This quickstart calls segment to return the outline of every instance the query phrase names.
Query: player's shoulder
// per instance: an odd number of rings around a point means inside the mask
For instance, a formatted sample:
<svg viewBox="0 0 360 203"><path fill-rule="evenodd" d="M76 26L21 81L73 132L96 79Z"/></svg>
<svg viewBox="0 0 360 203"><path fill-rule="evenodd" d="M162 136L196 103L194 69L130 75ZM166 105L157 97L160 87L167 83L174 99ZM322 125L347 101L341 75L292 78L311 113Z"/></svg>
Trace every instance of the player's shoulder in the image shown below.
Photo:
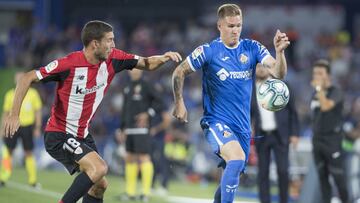
<svg viewBox="0 0 360 203"><path fill-rule="evenodd" d="M208 43L203 46L207 46L211 48L212 49L217 49L222 46L222 42L220 38L217 38Z"/></svg>
<svg viewBox="0 0 360 203"><path fill-rule="evenodd" d="M252 39L244 38L246 39L241 39L240 44L242 47L251 48L258 46L259 46L262 44L256 40Z"/></svg>
<svg viewBox="0 0 360 203"><path fill-rule="evenodd" d="M60 66L69 68L73 67L84 66L88 65L83 52L81 51L76 51L72 52L51 62L49 65L52 63L53 63L55 67Z"/></svg>

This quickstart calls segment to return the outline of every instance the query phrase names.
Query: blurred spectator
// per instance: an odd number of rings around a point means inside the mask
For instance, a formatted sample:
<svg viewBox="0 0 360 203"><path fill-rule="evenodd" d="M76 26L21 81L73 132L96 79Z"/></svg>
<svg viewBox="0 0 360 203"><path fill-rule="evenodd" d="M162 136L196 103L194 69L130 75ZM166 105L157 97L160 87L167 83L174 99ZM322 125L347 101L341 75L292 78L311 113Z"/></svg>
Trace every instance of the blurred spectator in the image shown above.
<svg viewBox="0 0 360 203"><path fill-rule="evenodd" d="M289 145L296 147L299 140L299 125L297 113L295 106L295 98L291 88L290 91L290 100L284 109L276 112L272 112L262 108L260 104L257 103L256 94L255 95L256 90L260 85L271 76L269 72L266 68L257 66L256 73L256 84L255 84L252 102L252 112L254 112L252 116L255 136L261 136L261 138L255 139L255 143L258 157L258 183L260 202L263 203L271 203L270 188L270 183L269 176L272 151L274 153L277 170L279 191L279 203L287 203L289 194L288 187L289 189L289 176L288 172L289 166Z"/></svg>

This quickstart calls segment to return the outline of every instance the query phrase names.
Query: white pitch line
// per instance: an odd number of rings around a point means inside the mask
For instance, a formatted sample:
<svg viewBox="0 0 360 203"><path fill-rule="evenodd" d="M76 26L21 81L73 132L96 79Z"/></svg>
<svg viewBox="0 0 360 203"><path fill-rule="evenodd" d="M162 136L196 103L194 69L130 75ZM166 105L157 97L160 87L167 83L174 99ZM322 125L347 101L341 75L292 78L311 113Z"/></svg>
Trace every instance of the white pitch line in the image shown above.
<svg viewBox="0 0 360 203"><path fill-rule="evenodd" d="M54 192L52 191L39 188L34 188L28 185L11 181L10 181L6 183L6 186L9 186L10 188L14 188L16 189L25 191L38 194L41 195L49 197L56 199L60 199L62 196L62 194L60 193Z"/></svg>

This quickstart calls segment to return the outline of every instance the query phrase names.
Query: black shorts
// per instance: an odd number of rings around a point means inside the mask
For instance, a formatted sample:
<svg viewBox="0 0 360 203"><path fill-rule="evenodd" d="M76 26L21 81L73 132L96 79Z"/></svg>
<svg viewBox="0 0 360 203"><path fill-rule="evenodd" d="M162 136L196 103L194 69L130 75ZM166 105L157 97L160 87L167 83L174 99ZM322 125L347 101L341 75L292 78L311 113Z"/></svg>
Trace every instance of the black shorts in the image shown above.
<svg viewBox="0 0 360 203"><path fill-rule="evenodd" d="M60 162L64 165L71 175L75 173L80 171L79 168L79 164L76 162L78 161L87 154L93 151L98 152L96 147L95 142L90 134L84 139L80 139L73 136L73 135L61 132L45 132L44 136L44 140L46 151L55 159Z"/></svg>
<svg viewBox="0 0 360 203"><path fill-rule="evenodd" d="M33 137L33 125L29 125L31 126L21 127L20 127L13 137L4 137L4 142L8 149L11 151L15 149L17 144L17 141L19 138L23 140L22 141L23 149L29 151L33 150L34 146Z"/></svg>
<svg viewBox="0 0 360 203"><path fill-rule="evenodd" d="M150 154L151 152L151 146L152 144L151 139L152 139L149 134L131 134L126 136L126 151L129 152L137 154Z"/></svg>

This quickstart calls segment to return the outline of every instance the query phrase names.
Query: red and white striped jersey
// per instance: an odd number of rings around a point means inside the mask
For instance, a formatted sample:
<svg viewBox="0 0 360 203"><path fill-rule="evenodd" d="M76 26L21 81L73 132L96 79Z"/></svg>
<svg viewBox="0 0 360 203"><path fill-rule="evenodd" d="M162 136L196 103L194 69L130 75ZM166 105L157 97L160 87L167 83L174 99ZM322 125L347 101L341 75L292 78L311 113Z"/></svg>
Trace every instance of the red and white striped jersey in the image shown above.
<svg viewBox="0 0 360 203"><path fill-rule="evenodd" d="M105 94L115 74L125 69L131 69L136 66L138 59L136 55L129 54L117 49L113 49L107 60L95 65L88 63L82 51L73 52L63 58L58 59L52 62L36 71L38 79L42 81L57 81L56 98L51 111L51 115L48 121L45 131L52 131L68 133L80 138L85 138L88 134L89 123L97 109Z"/></svg>

